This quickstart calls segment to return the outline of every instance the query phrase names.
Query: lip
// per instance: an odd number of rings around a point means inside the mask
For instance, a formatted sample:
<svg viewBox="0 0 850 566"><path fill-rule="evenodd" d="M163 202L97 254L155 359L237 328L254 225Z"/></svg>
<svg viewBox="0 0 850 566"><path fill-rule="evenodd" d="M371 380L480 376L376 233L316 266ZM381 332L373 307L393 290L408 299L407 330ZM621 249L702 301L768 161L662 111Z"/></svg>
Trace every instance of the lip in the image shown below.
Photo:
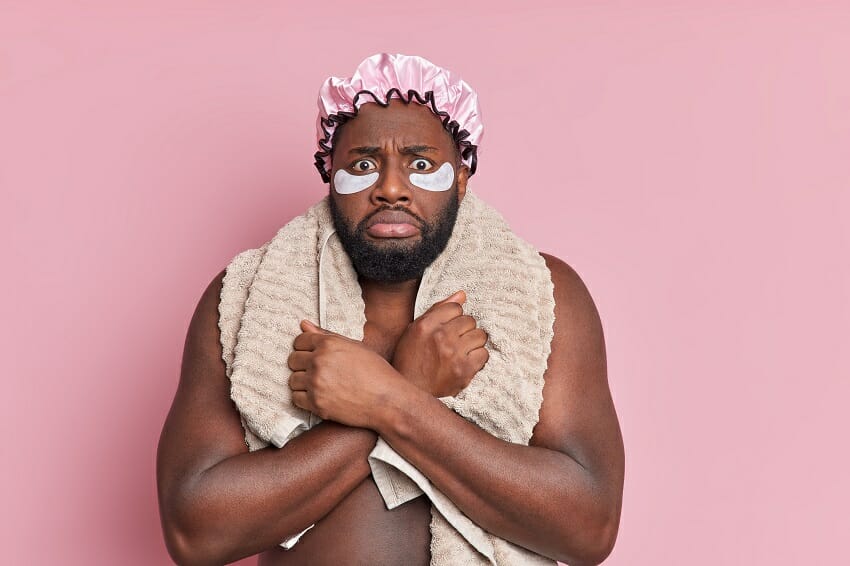
<svg viewBox="0 0 850 566"><path fill-rule="evenodd" d="M377 238L404 238L413 236L419 234L420 230L414 217L407 213L402 211L396 211L386 210L378 213L369 219L366 225L366 232L370 235Z"/></svg>

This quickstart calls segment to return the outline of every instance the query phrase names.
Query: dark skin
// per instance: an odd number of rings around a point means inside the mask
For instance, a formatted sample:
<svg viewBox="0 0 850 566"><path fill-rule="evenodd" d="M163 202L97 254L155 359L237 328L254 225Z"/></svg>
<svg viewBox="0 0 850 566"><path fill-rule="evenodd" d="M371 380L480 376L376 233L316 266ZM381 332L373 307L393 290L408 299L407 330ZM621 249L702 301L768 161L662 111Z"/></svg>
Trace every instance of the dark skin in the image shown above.
<svg viewBox="0 0 850 566"><path fill-rule="evenodd" d="M619 523L624 471L623 442L608 385L603 331L597 310L583 282L572 268L554 256L542 254L552 274L556 303L554 336L546 373L540 417L528 447L504 442L448 410L436 396L457 393L486 362L485 335L462 311L463 292L443 300L414 321L413 308L419 280L389 284L360 278L367 319L362 342L330 333L304 320L290 360L293 402L327 419L282 447L248 452L239 415L230 398L217 325L222 272L215 277L199 301L187 335L180 383L160 441L157 470L161 518L169 552L179 564L221 564L262 552L259 564L428 564L430 505L423 496L388 512L371 477L367 458L379 435L422 472L468 516L487 531L546 556L577 566L602 562L614 546ZM354 168L360 158L373 159L380 176L375 185L358 193L332 196L354 224L382 205L401 206L429 221L449 198L463 199L469 172L457 159L452 140L426 107L394 101L387 109L369 103L345 126L334 148L334 167ZM447 160L455 164L456 188L450 191L426 191L412 185L407 177L416 158L432 161L434 170ZM316 523L289 552L278 543ZM376 245L401 245L405 242L376 240ZM431 148L410 154L411 145ZM374 148L369 156L354 148Z"/></svg>

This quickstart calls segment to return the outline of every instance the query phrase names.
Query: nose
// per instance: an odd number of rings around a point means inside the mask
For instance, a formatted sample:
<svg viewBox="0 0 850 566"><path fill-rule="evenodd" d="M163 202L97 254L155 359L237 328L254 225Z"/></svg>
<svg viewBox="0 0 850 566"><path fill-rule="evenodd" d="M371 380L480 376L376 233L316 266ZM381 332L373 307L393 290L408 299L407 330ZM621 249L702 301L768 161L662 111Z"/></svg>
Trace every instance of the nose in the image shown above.
<svg viewBox="0 0 850 566"><path fill-rule="evenodd" d="M407 178L399 164L389 162L381 173L378 180L375 184L371 193L370 198L373 204L377 206L384 205L392 205L398 203L409 205L412 199L412 191Z"/></svg>

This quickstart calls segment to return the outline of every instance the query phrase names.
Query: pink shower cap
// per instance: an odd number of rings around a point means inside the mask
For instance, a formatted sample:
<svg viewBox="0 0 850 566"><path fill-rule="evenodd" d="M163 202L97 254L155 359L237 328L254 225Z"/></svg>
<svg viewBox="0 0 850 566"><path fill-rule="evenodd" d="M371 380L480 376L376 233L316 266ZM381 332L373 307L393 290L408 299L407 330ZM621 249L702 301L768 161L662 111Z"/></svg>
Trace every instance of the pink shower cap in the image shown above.
<svg viewBox="0 0 850 566"><path fill-rule="evenodd" d="M448 71L419 56L381 53L366 58L357 68L351 78L329 77L320 89L318 99L319 113L317 121L317 133L319 150L315 154L315 164L325 183L330 182L331 160L331 141L335 128L356 116L361 105L373 102L387 107L391 98L396 97L407 103L412 101L429 107L441 120L445 129L453 136L463 161L470 168L470 175L474 174L477 166L477 149L484 132L476 93L468 84Z"/></svg>

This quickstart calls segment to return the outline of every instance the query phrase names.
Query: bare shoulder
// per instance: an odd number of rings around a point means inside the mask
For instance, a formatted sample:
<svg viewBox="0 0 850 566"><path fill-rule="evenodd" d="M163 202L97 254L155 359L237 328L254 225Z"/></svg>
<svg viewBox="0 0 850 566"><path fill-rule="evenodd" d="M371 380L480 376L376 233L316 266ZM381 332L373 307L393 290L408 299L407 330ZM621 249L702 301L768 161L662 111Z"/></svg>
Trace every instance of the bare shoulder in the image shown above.
<svg viewBox="0 0 850 566"><path fill-rule="evenodd" d="M218 323L220 298L226 269L215 276L207 286L198 301L189 325L185 340L180 378L176 400L180 400L181 390L189 390L195 395L202 391L214 390L219 391L227 385L226 370L222 356L221 338Z"/></svg>
<svg viewBox="0 0 850 566"><path fill-rule="evenodd" d="M602 340L602 327L597 308L588 288L575 269L558 257L546 253L540 252L550 271L554 289L554 295L556 306L556 315L570 315L572 323L581 322L592 327L587 329L597 333L597 339ZM570 330L569 326L561 330Z"/></svg>
<svg viewBox="0 0 850 566"><path fill-rule="evenodd" d="M226 269L215 275L200 297L194 311L189 327L184 348L184 371L187 362L197 361L195 357L216 358L215 353L220 355L216 357L220 358L221 351L220 336L218 327L219 305ZM192 377L183 372L181 378Z"/></svg>
<svg viewBox="0 0 850 566"><path fill-rule="evenodd" d="M550 371L546 373L547 381L562 380L569 378L607 383L607 366L604 333L602 324L598 310L588 288L575 269L558 257L541 252L551 275L555 305L554 335L549 365Z"/></svg>
<svg viewBox="0 0 850 566"><path fill-rule="evenodd" d="M541 253L550 271L554 289L555 309L554 335L546 372L540 418L530 443L567 453L588 470L598 470L600 474L609 474L613 483L622 482L623 454L622 438L608 383L606 351L603 328L596 305L587 287L575 269L559 258L549 254Z"/></svg>
<svg viewBox="0 0 850 566"><path fill-rule="evenodd" d="M222 354L221 335L219 325L219 306L226 269L215 275L202 294L197 304L186 336L179 384L172 411L180 411L180 415L174 415L177 421L184 424L184 434L187 428L198 435L195 439L199 445L205 445L213 453L216 446L228 454L237 449L247 450L244 440L244 434L237 410L230 397L230 381L226 374L226 367ZM219 459L226 454L210 454L212 460ZM199 428L193 423L204 423Z"/></svg>

